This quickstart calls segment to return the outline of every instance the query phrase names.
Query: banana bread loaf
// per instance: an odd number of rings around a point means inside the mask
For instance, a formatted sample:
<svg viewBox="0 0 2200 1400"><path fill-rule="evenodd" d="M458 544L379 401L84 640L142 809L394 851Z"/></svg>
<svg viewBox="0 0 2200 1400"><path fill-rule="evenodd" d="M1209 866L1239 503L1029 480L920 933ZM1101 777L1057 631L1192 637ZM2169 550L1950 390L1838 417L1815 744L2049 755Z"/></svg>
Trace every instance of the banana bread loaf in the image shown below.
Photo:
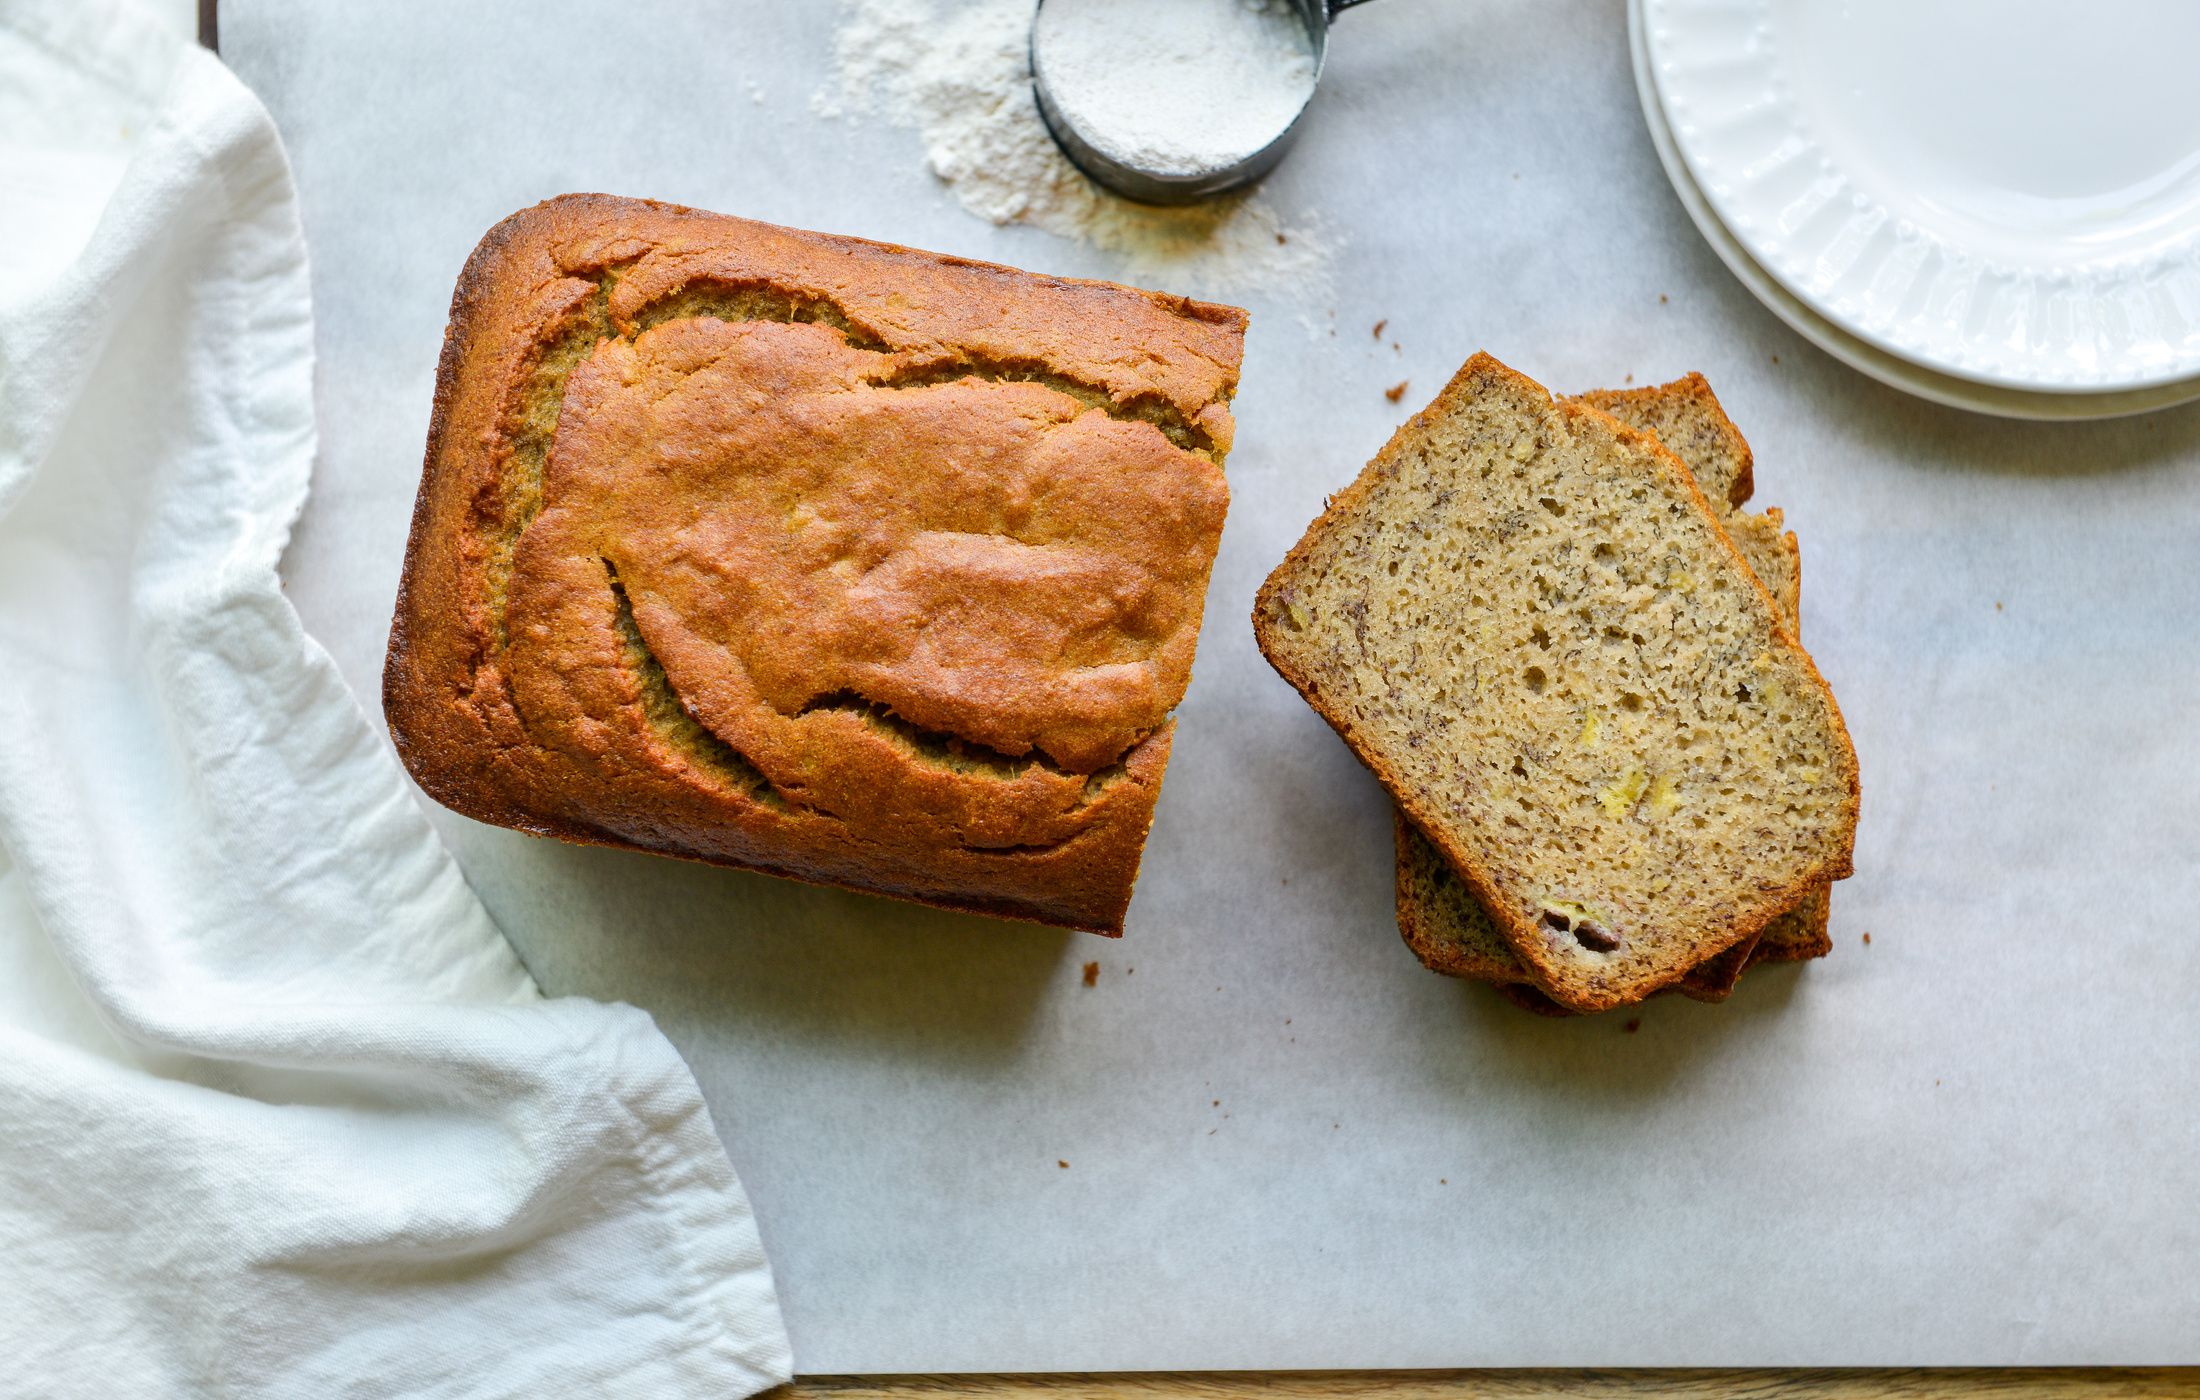
<svg viewBox="0 0 2200 1400"><path fill-rule="evenodd" d="M1234 309L628 199L574 194L519 212L489 232L466 265L455 296L385 674L384 705L400 755L429 795L472 818L569 841L629 847L1107 934L1120 932L1188 676L1227 498L1223 475L1246 316Z"/></svg>

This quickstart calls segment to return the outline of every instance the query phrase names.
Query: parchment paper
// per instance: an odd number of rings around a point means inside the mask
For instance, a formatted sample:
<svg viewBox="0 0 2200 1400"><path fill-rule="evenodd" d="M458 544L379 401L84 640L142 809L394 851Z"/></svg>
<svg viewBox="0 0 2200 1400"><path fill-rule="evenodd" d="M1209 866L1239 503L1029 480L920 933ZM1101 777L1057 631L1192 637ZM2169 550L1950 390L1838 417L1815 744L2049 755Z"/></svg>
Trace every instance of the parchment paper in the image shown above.
<svg viewBox="0 0 2200 1400"><path fill-rule="evenodd" d="M1394 0L1342 18L1312 128L1268 190L1348 234L1331 299L1254 298L1230 513L1199 660L1126 939L1116 944L633 855L570 848L439 816L467 871L546 987L647 1006L693 1061L760 1216L806 1371L1492 1365L2200 1361L2200 659L2200 411L2094 426L2011 425L1923 405L1859 377L1792 336L1721 270L1664 184L1631 89L1620 0ZM1833 957L1806 968L1752 972L1727 1006L1661 1000L1627 1017L1552 1024L1419 969L1393 930L1388 809L1376 785L1255 652L1246 619L1256 582L1390 431L1478 346L1563 390L1706 372L1757 448L1760 502L1786 507L1805 557L1804 634L1842 701L1865 767L1857 877L1836 889ZM1107 259L1047 235L975 222L923 172L912 133L816 119L835 7L824 3L223 3L224 53L272 106L296 160L317 274L323 462L287 565L298 606L366 697L377 682L452 278L480 233L510 210L568 189L625 192L1074 274L1109 275Z"/></svg>

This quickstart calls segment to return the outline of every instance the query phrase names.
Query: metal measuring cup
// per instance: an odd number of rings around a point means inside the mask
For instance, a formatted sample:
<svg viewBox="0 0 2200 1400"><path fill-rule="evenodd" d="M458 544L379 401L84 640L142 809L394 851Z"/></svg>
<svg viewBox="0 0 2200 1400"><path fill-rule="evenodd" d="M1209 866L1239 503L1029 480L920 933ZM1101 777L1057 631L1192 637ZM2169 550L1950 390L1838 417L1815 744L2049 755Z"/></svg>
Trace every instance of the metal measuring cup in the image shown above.
<svg viewBox="0 0 2200 1400"><path fill-rule="evenodd" d="M1292 144L1305 115L1305 103L1286 126L1265 145L1228 167L1189 175L1154 172L1123 163L1098 148L1063 115L1049 90L1036 42L1045 0L1040 0L1034 12L1030 52L1033 87L1039 111L1051 135L1068 158L1095 181L1133 200L1156 204L1187 204L1250 184L1274 169ZM1306 100L1310 104L1325 65L1328 30L1336 14L1365 0L1294 0L1306 26L1314 68L1314 83Z"/></svg>

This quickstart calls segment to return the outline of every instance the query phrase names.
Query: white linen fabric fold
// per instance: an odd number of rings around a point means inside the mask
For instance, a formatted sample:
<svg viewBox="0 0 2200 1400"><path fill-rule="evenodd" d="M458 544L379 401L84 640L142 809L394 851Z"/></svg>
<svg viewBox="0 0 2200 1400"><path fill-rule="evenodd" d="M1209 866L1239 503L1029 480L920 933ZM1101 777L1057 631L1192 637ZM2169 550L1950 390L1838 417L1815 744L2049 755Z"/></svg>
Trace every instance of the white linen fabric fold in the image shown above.
<svg viewBox="0 0 2200 1400"><path fill-rule="evenodd" d="M221 65L117 0L0 0L0 1392L9 1395L744 1395L787 1378L790 1352L756 1226L692 1076L646 1015L631 1008L544 999L432 834L388 746L280 593L275 566L307 489L313 453L312 336L305 251L285 156L264 110Z"/></svg>

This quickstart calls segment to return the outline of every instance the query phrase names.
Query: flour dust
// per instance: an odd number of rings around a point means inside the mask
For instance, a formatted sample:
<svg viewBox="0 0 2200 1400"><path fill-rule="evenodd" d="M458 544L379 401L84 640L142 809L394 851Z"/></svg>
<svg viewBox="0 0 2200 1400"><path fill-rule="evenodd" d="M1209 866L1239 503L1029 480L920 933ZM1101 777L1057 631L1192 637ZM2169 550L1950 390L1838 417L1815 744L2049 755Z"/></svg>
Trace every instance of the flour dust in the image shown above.
<svg viewBox="0 0 2200 1400"><path fill-rule="evenodd" d="M812 104L825 116L871 118L918 131L929 167L966 209L997 224L1023 223L1121 257L1125 276L1207 294L1269 291L1311 304L1327 297L1333 237L1314 220L1287 222L1259 193L1230 196L1183 208L1162 209L1125 200L1102 191L1062 156L1043 124L1031 92L1028 43L1037 0L844 0L835 39L836 80Z"/></svg>

